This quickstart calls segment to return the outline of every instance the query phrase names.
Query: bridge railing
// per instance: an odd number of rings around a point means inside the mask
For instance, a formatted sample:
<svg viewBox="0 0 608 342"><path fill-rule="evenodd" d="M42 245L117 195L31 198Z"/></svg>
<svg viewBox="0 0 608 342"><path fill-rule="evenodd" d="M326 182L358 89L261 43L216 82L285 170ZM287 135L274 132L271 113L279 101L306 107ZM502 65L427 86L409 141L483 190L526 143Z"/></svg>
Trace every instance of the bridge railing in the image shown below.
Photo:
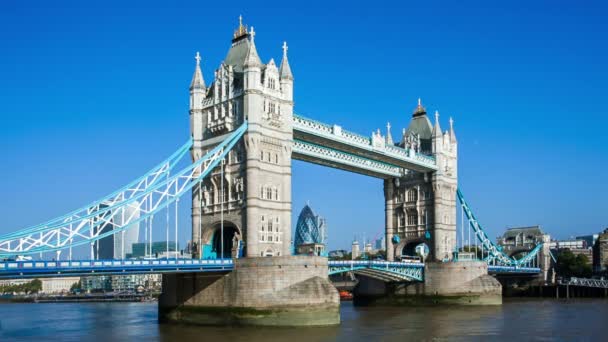
<svg viewBox="0 0 608 342"><path fill-rule="evenodd" d="M142 266L177 265L233 265L233 259L145 259L141 260L92 260L58 261L10 261L0 262L0 271L9 270L25 270L36 269L69 268L73 269L82 268L89 268L93 267L102 268L122 267L129 266L131 267Z"/></svg>
<svg viewBox="0 0 608 342"><path fill-rule="evenodd" d="M429 167L434 168L436 164L435 157L419 153L393 145L385 145L381 148L373 145L371 138L343 129L341 126L331 125L324 123L298 115L293 114L293 125L295 129L300 129L312 134L323 136L343 142L347 144L356 146L366 150L375 151L400 160L414 161Z"/></svg>

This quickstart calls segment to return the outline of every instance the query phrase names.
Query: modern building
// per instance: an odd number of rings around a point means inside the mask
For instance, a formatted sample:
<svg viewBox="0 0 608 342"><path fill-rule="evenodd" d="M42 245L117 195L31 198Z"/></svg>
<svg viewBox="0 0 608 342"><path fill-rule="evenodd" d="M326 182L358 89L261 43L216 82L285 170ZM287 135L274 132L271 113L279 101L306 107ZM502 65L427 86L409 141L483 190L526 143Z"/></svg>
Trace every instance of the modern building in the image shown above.
<svg viewBox="0 0 608 342"><path fill-rule="evenodd" d="M160 290L162 282L162 276L159 274L132 274L130 275L115 275L111 277L111 287L114 292L140 292L146 290Z"/></svg>
<svg viewBox="0 0 608 342"><path fill-rule="evenodd" d="M357 259L360 255L360 249L359 242L356 240L355 239L352 243L351 250L351 256L353 260Z"/></svg>
<svg viewBox="0 0 608 342"><path fill-rule="evenodd" d="M372 254L373 250L372 248L372 244L368 242L369 243L365 243L364 248L364 253L366 253L368 255Z"/></svg>
<svg viewBox="0 0 608 342"><path fill-rule="evenodd" d="M179 251L179 242L177 245L177 249L175 241L169 241L167 244L167 241L158 241L151 244L142 242L132 244L132 253L125 256L128 258L136 258L155 257L159 257L164 253L165 255L167 251L172 252Z"/></svg>
<svg viewBox="0 0 608 342"><path fill-rule="evenodd" d="M294 242L295 249L298 254L310 254L311 250L315 255L326 255L325 247L327 236L326 221L321 216L315 215L311 207L307 203L300 213L296 226Z"/></svg>
<svg viewBox="0 0 608 342"><path fill-rule="evenodd" d="M375 245L375 250L379 251L384 250L385 250L385 237L383 236L380 238L376 239L374 243Z"/></svg>
<svg viewBox="0 0 608 342"><path fill-rule="evenodd" d="M132 254L132 245L138 241L139 237L139 223L128 225L128 228L121 233L115 234L112 236L114 237L113 252L114 259L125 259L127 254ZM121 225L125 222L133 221L139 219L140 213L137 200L131 205L124 210L124 214L113 216L113 222L117 225Z"/></svg>
<svg viewBox="0 0 608 342"><path fill-rule="evenodd" d="M86 276L80 278L82 290L89 293L94 292L133 292L145 290L160 290L162 280L162 276L159 274L130 274L128 275L114 275Z"/></svg>
<svg viewBox="0 0 608 342"><path fill-rule="evenodd" d="M139 237L139 223L129 225L122 233L109 235L101 239L96 242L95 251L96 258L102 260L121 259L125 259L127 255L132 253L132 247L133 243L137 242ZM103 234L113 230L127 222L139 219L140 214L137 201L135 201L129 206L125 207L125 209L115 213L108 211L93 219L98 223L96 228L99 234ZM109 207L110 203L104 203L99 206L101 209Z"/></svg>
<svg viewBox="0 0 608 342"><path fill-rule="evenodd" d="M101 275L99 276L85 276L80 278L81 284L81 290L88 293L95 292L112 292L112 276L106 275Z"/></svg>

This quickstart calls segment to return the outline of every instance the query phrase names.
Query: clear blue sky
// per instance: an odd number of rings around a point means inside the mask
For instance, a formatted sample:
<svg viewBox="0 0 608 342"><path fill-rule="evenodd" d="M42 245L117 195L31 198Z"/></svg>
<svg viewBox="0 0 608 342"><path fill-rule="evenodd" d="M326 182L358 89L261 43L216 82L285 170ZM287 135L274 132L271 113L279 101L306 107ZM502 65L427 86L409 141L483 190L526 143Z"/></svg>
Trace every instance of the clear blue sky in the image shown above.
<svg viewBox="0 0 608 342"><path fill-rule="evenodd" d="M608 100L608 12L605 4L586 2L531 1L489 2L374 2L339 4L309 1L301 5L286 1L254 7L253 3L190 1L173 8L167 1L118 2L65 2L5 1L0 4L0 184L0 234L62 214L107 193L141 174L181 145L189 135L188 94L196 50L202 52L204 77L209 84L214 70L226 54L239 13L257 30L256 42L262 61L280 60L282 40L288 41L290 60L295 77L296 112L366 134L390 121L396 136L408 123L419 96L431 113L439 109L444 129L449 115L454 117L459 146L460 185L477 215L492 237L508 226L540 224L557 238L596 232L608 225L608 181L604 175L608 166L607 116ZM382 181L294 161L293 200L295 216L307 200L329 221L331 249L348 247L354 233L374 235L384 226ZM182 222L188 221L188 207L182 206ZM189 229L182 229L182 242L186 239Z"/></svg>

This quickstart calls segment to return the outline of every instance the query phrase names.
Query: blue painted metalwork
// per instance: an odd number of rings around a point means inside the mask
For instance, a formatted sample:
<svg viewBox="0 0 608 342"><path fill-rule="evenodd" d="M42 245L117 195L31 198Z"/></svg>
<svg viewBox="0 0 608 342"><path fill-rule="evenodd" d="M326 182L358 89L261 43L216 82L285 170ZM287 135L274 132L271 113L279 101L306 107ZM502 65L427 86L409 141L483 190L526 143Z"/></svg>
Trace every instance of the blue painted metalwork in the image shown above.
<svg viewBox="0 0 608 342"><path fill-rule="evenodd" d="M530 262L536 258L543 245L542 243L537 245L536 247L521 259L515 259L505 254L500 247L494 244L487 235L466 202L460 189L457 189L457 197L461 204L463 211L475 233L475 235L482 245L485 251L489 255L487 259L485 259L488 263L493 262L498 263L498 266L509 266L517 268L521 268L523 266L527 266Z"/></svg>
<svg viewBox="0 0 608 342"><path fill-rule="evenodd" d="M362 261L355 260L351 261L329 261L329 275L350 272L354 272L358 270L371 269L385 273L390 276L399 278L406 281L423 281L424 275L424 263L418 263L397 262L379 261Z"/></svg>
<svg viewBox="0 0 608 342"><path fill-rule="evenodd" d="M437 170L435 157L408 150L394 145L386 145L382 147L373 146L371 138L346 130L339 126L326 124L319 121L294 114L293 117L293 127L294 131L299 131L336 141L348 145L357 147L368 151L372 151L379 154L416 164L432 170Z"/></svg>
<svg viewBox="0 0 608 342"><path fill-rule="evenodd" d="M373 173L391 177L399 177L403 176L403 170L401 167L391 164L374 160L356 155L351 153L345 152L328 147L296 139L294 139L293 152L316 158L316 160L329 161L335 164L340 164L364 170L370 171Z"/></svg>
<svg viewBox="0 0 608 342"><path fill-rule="evenodd" d="M162 273L232 271L234 261L230 259L147 259L143 260L90 260L58 261L10 261L0 262L0 279L32 278L37 277L57 277L95 275L117 275L151 273ZM418 263L377 261L333 261L329 260L328 265L329 275L362 270L374 270L404 281L424 281L424 263ZM489 266L489 273L510 273L531 274L540 272L540 268L507 266Z"/></svg>
<svg viewBox="0 0 608 342"><path fill-rule="evenodd" d="M0 262L0 279L30 278L37 277L60 277L94 275L110 275L114 274L118 275L148 273L164 273L197 272L230 271L233 269L233 259L216 259L210 260L188 259L148 259L146 260L92 260L70 261L30 261Z"/></svg>
<svg viewBox="0 0 608 342"><path fill-rule="evenodd" d="M222 142L201 158L172 176L148 186L142 191L130 198L110 206L103 207L92 213L78 218L78 226L74 229L71 224L67 226L47 228L31 233L16 232L8 238L0 239L0 257L5 258L17 255L26 255L54 251L91 243L111 235L116 234L128 229L159 212L174 202L180 197L186 193L212 171L234 146L247 130L247 122L244 122L239 128L234 131ZM111 231L103 232L103 226L107 225L109 220L105 219L106 213L114 213L137 204L149 202L155 202L148 211L140 208L142 214L136 219L127 222L120 227L115 226ZM45 234L49 237L44 239L35 234ZM85 235L90 231L90 235Z"/></svg>
<svg viewBox="0 0 608 342"><path fill-rule="evenodd" d="M537 267L529 267L507 266L499 266L489 265L488 268L488 272L491 273L499 274L504 273L520 273L533 274L537 274L541 272L541 269Z"/></svg>
<svg viewBox="0 0 608 342"><path fill-rule="evenodd" d="M42 223L10 233L6 234L0 236L0 241L3 240L25 236L30 234L44 231L55 228L66 223L90 214L89 213L83 215L80 213L86 213L89 209L98 207L105 203L110 202L120 194L141 184L147 180L152 176L155 176L148 185L153 184L161 179L174 168L177 163L187 154L193 143L192 137L169 157L147 172L142 176L110 194L69 213Z"/></svg>

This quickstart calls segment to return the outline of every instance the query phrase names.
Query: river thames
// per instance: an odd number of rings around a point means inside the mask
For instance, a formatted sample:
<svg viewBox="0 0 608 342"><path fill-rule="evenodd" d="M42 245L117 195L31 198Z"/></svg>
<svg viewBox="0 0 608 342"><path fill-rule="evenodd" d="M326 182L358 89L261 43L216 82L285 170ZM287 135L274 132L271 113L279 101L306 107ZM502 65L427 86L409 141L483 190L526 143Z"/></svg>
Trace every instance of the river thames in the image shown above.
<svg viewBox="0 0 608 342"><path fill-rule="evenodd" d="M341 306L342 323L337 327L314 328L259 328L237 327L206 327L157 324L157 303L64 303L42 304L0 304L0 341L212 341L249 342L266 341L405 341L469 341L473 340L482 341L599 341L606 338L608 323L608 300L514 300L508 299L501 307L355 307L349 302L343 302Z"/></svg>

